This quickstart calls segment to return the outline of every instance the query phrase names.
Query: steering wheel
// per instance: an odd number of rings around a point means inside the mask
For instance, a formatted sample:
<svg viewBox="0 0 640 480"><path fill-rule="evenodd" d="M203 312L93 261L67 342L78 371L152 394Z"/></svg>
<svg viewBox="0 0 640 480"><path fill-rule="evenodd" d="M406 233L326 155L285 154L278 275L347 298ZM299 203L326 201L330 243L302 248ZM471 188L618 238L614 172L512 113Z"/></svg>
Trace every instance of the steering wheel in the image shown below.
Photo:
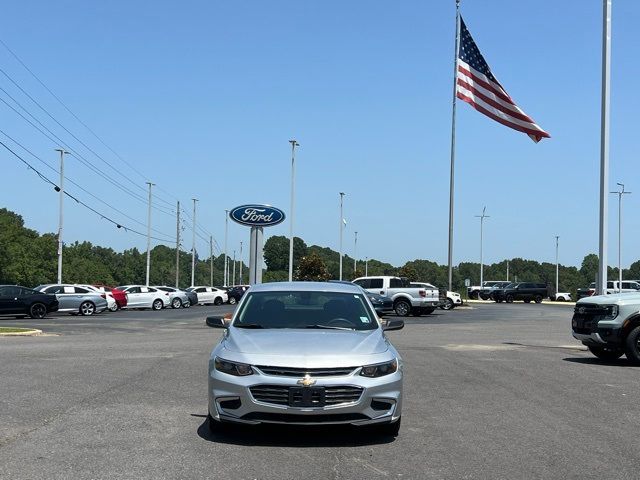
<svg viewBox="0 0 640 480"><path fill-rule="evenodd" d="M332 326L332 325L337 326L340 324L347 327L352 328L355 326L351 321L345 318L341 317L337 317L337 318L332 319L327 322L327 325Z"/></svg>

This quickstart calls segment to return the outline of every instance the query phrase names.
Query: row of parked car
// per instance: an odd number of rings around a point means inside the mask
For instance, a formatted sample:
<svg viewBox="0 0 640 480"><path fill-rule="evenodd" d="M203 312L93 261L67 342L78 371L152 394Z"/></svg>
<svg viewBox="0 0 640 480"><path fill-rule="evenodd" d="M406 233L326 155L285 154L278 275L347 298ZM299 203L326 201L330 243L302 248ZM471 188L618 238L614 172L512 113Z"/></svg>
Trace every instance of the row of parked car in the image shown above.
<svg viewBox="0 0 640 480"><path fill-rule="evenodd" d="M49 312L62 312L71 314L88 316L108 310L113 312L122 309L147 309L160 310L164 308L188 308L193 305L220 305L224 303L236 304L249 286L244 285L229 287L192 286L184 290L168 286L125 285L116 287L101 285L75 284L45 284L34 288L12 285L0 285L0 315L29 316L42 319Z"/></svg>

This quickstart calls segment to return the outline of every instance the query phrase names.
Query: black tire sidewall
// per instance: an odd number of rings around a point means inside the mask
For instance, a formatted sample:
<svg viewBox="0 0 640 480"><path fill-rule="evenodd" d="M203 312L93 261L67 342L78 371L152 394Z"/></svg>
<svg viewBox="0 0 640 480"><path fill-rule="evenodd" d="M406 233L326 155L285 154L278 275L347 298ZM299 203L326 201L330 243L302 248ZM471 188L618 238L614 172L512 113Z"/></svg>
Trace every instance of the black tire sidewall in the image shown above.
<svg viewBox="0 0 640 480"><path fill-rule="evenodd" d="M402 299L397 301L394 306L394 310L397 316L407 316L411 314L411 304L406 300ZM407 306L407 311L403 314L402 314L398 312L398 307L402 304L403 304Z"/></svg>
<svg viewBox="0 0 640 480"><path fill-rule="evenodd" d="M625 339L624 344L624 350L628 360L635 365L640 365L640 350L638 347L638 339L640 336L640 326L637 326L631 330Z"/></svg>
<svg viewBox="0 0 640 480"><path fill-rule="evenodd" d="M29 316L33 319L41 319L45 317L46 315L47 309L45 305L41 303L34 303L29 309ZM44 315L40 316L34 316L33 311L34 307L38 307L36 306L41 306L44 310Z"/></svg>
<svg viewBox="0 0 640 480"><path fill-rule="evenodd" d="M161 310L163 306L163 304L162 300L157 299L153 301L152 305L152 309L155 310ZM157 303L158 304L161 306L158 308L156 308Z"/></svg>

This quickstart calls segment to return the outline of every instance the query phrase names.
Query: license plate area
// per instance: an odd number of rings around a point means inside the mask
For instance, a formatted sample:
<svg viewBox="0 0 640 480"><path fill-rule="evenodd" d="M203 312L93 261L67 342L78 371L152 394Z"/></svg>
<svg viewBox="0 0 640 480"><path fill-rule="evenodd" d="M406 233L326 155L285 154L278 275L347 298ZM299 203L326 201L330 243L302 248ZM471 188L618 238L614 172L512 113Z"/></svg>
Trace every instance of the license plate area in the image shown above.
<svg viewBox="0 0 640 480"><path fill-rule="evenodd" d="M289 406L296 407L320 407L325 406L326 401L325 398L325 387L289 387Z"/></svg>

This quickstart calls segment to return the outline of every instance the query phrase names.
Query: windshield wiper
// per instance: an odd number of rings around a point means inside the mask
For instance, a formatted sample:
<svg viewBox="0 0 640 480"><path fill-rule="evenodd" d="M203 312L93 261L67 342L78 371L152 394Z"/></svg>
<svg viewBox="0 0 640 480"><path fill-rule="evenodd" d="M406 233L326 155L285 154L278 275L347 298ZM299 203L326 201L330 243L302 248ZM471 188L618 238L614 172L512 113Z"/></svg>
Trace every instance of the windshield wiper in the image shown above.
<svg viewBox="0 0 640 480"><path fill-rule="evenodd" d="M327 329L342 330L346 330L350 331L351 330L355 330L355 328L345 327L332 326L316 324L317 325L309 325L304 328L311 329Z"/></svg>
<svg viewBox="0 0 640 480"><path fill-rule="evenodd" d="M249 324L238 324L233 326L237 328L256 329L261 329L265 328L261 325L252 323L247 323Z"/></svg>

